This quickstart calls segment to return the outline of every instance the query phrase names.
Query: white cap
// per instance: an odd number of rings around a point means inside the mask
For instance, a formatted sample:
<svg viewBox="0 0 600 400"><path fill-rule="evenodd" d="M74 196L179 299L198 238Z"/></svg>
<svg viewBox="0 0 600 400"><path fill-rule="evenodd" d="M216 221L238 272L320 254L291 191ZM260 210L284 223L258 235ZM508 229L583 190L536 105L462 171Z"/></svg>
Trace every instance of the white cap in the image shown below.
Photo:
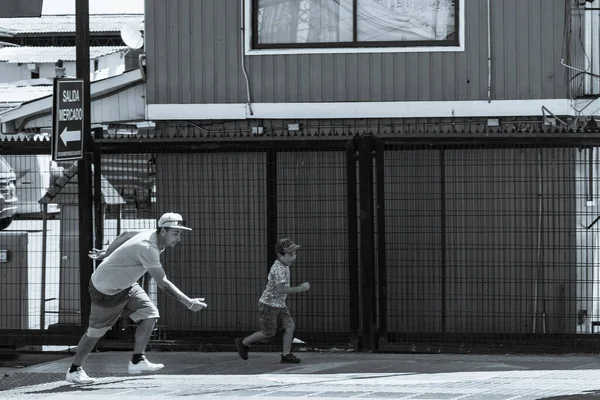
<svg viewBox="0 0 600 400"><path fill-rule="evenodd" d="M157 227L160 228L164 227L165 228L173 228L185 230L193 230L185 226L186 222L179 213L174 213L170 212L162 215L158 221Z"/></svg>

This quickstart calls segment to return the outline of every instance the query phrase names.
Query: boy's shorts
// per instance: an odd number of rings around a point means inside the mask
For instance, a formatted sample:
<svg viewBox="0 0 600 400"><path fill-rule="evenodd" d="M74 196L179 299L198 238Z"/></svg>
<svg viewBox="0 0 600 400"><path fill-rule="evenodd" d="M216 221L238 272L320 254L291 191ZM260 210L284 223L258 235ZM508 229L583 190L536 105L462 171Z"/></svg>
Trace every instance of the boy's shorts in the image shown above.
<svg viewBox="0 0 600 400"><path fill-rule="evenodd" d="M275 335L279 331L287 329L294 329L295 325L292 317L287 307L281 308L272 307L261 302L259 302L259 307L260 329L262 334L270 337Z"/></svg>
<svg viewBox="0 0 600 400"><path fill-rule="evenodd" d="M130 314L129 317L136 323L143 319L159 318L159 311L144 290L136 282L132 287L114 295L106 295L96 289L90 281L89 285L89 289L91 300L91 308L90 313L89 326L93 328L101 328L112 327L118 320L123 312L126 311Z"/></svg>

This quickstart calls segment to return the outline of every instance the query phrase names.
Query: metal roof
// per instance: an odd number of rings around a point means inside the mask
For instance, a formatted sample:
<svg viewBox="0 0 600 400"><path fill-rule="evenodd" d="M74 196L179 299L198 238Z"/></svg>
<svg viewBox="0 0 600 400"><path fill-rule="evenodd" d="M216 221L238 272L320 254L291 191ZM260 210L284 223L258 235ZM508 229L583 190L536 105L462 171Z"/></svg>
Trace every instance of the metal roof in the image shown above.
<svg viewBox="0 0 600 400"><path fill-rule="evenodd" d="M54 87L51 85L37 86L7 86L0 85L0 107L4 104L15 104L22 103L46 96L51 95Z"/></svg>
<svg viewBox="0 0 600 400"><path fill-rule="evenodd" d="M11 32L15 35L24 34L59 33L75 33L75 15L43 15L40 17L18 18L0 18L0 32L4 30ZM89 28L91 33L108 32L120 32L121 27L126 24L132 25L140 30L144 29L144 14L96 14L89 16L90 24Z"/></svg>
<svg viewBox="0 0 600 400"><path fill-rule="evenodd" d="M21 47L8 47L0 48L0 61L11 63L54 63L60 59L64 61L76 61L76 46L64 47L35 47L23 46ZM123 46L104 46L102 47L90 47L90 59L95 59L105 55L111 54L116 52L129 50Z"/></svg>

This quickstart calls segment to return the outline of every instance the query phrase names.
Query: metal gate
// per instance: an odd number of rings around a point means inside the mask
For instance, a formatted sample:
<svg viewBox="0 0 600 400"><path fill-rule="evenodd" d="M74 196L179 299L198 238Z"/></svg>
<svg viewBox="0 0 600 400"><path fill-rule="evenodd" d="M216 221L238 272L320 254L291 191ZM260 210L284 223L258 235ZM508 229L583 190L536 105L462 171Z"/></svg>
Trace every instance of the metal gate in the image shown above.
<svg viewBox="0 0 600 400"><path fill-rule="evenodd" d="M297 326L296 336L310 347L333 346L368 351L453 351L539 348L565 351L595 349L594 330L600 325L598 251L599 143L584 137L513 139L403 139L361 135L353 138L297 140L278 139L207 141L176 139L100 139L94 145L95 152L89 155L102 179L95 180L104 191L94 199L94 243L105 244L125 230L154 229L156 218L165 211L181 212L194 230L185 236L179 248L165 252L164 263L168 277L189 295L207 297L209 310L195 315L158 291L149 279L144 282L163 315L150 345L175 346L232 343L233 338L257 330L257 302L274 258L273 245L279 237L288 236L304 246L292 271L292 283L311 282L310 292L288 298ZM75 219L67 220L66 203L45 234L47 245L29 266L30 276L38 277L43 264L46 271L41 280L28 281L28 318L40 322L24 329L1 326L2 345L75 344L85 327L87 296L81 296L77 266L68 243L87 233L67 230L78 225ZM125 317L105 336L103 346L130 346L134 328ZM28 144L7 142L4 148L5 154L26 153ZM42 232L25 219L14 228L42 237ZM6 320L23 317L15 309L2 311ZM76 202L77 192L62 192Z"/></svg>

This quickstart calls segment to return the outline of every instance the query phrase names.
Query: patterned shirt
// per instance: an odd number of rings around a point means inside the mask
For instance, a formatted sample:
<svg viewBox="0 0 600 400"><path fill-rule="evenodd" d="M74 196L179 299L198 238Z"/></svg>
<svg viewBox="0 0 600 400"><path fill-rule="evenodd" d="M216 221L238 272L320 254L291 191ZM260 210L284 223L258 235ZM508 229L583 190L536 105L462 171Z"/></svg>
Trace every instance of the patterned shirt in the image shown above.
<svg viewBox="0 0 600 400"><path fill-rule="evenodd" d="M283 284L287 287L290 287L290 273L289 266L285 265L278 260L276 260L269 271L267 284L259 301L262 303L272 307L281 308L286 307L285 301L286 301L287 294L279 293L276 288L277 284Z"/></svg>

